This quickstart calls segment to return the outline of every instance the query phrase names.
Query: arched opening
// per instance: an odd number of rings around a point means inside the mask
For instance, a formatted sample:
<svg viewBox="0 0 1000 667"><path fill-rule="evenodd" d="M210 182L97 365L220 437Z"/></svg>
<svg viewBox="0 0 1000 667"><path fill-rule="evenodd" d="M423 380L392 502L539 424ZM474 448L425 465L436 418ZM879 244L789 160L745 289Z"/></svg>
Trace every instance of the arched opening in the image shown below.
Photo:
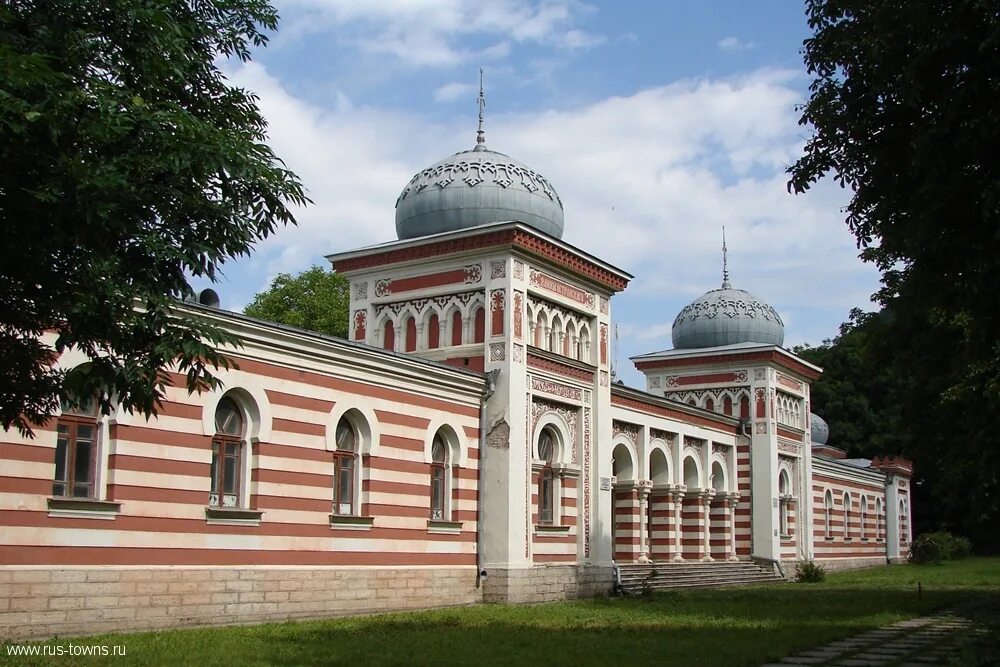
<svg viewBox="0 0 1000 667"><path fill-rule="evenodd" d="M579 337L577 358L582 361L590 363L590 338L589 329L585 326L581 326L579 333Z"/></svg>
<svg viewBox="0 0 1000 667"><path fill-rule="evenodd" d="M789 527L789 505L788 501L791 494L791 486L789 476L787 470L782 469L779 473L779 531L781 536L787 536L790 534Z"/></svg>
<svg viewBox="0 0 1000 667"><path fill-rule="evenodd" d="M725 469L721 462L716 461L712 463L711 474L711 487L718 492L725 492L727 489L727 482Z"/></svg>
<svg viewBox="0 0 1000 667"><path fill-rule="evenodd" d="M739 415L741 419L749 419L750 415L750 411L749 396L743 396L740 400L740 415Z"/></svg>
<svg viewBox="0 0 1000 667"><path fill-rule="evenodd" d="M395 350L395 329L391 320L386 320L383 326L383 348L391 351Z"/></svg>
<svg viewBox="0 0 1000 667"><path fill-rule="evenodd" d="M233 398L228 394L219 399L215 412L215 434L212 440L212 457L210 469L211 476L209 506L235 508L241 505L240 501L244 461L244 440L246 433L246 422L243 412Z"/></svg>
<svg viewBox="0 0 1000 667"><path fill-rule="evenodd" d="M451 346L459 346L463 344L463 320L461 312L456 309L451 316Z"/></svg>
<svg viewBox="0 0 1000 667"><path fill-rule="evenodd" d="M57 442L55 456L55 470L52 495L58 497L96 498L95 484L98 455L98 402L95 396L75 406L63 401L61 415L57 421Z"/></svg>
<svg viewBox="0 0 1000 667"><path fill-rule="evenodd" d="M556 522L556 512L557 506L555 480L553 466L557 456L558 441L556 432L552 428L547 426L540 433L537 445L538 458L543 463L538 476L538 519L540 524L546 524L550 525Z"/></svg>
<svg viewBox="0 0 1000 667"><path fill-rule="evenodd" d="M683 468L684 484L689 490L701 488L699 470L695 460L692 456L688 456L684 459Z"/></svg>
<svg viewBox="0 0 1000 667"><path fill-rule="evenodd" d="M485 308L479 305L474 312L474 343L481 343L485 341Z"/></svg>
<svg viewBox="0 0 1000 667"><path fill-rule="evenodd" d="M714 411L715 407L715 404L713 399L711 398L707 398L705 402L705 409L710 411Z"/></svg>
<svg viewBox="0 0 1000 667"><path fill-rule="evenodd" d="M360 439L358 430L346 414L338 420L335 436L336 449L333 453L334 473L333 513L340 515L354 515L358 504L356 495L357 459L360 449Z"/></svg>
<svg viewBox="0 0 1000 667"><path fill-rule="evenodd" d="M829 489L825 492L824 502L825 514L824 521L825 537L828 539L832 538L832 517L834 509L834 505L832 493Z"/></svg>
<svg viewBox="0 0 1000 667"><path fill-rule="evenodd" d="M431 496L430 519L435 520L445 520L446 512L448 501L448 467L449 461L448 446L443 434L439 431L433 438L431 449Z"/></svg>
<svg viewBox="0 0 1000 667"><path fill-rule="evenodd" d="M577 357L576 348L576 327L572 321L567 321L562 347L562 355L569 357Z"/></svg>
<svg viewBox="0 0 1000 667"><path fill-rule="evenodd" d="M875 529L876 527L875 534L876 540L883 540L883 507L881 499L877 497L875 504L876 524Z"/></svg>
<svg viewBox="0 0 1000 667"><path fill-rule="evenodd" d="M619 482L633 480L634 478L632 457L627 447L623 444L619 444L613 449L612 470L612 474L616 477Z"/></svg>
<svg viewBox="0 0 1000 667"><path fill-rule="evenodd" d="M723 411L725 415L732 416L733 414L733 402L732 397L726 395L723 400Z"/></svg>
<svg viewBox="0 0 1000 667"><path fill-rule="evenodd" d="M533 343L535 347L542 348L544 349L548 341L548 322L546 314L543 312L538 312L537 321L534 332L534 338Z"/></svg>
<svg viewBox="0 0 1000 667"><path fill-rule="evenodd" d="M417 331L415 319L413 316L408 316L405 321L405 352L414 352L417 348Z"/></svg>
<svg viewBox="0 0 1000 667"><path fill-rule="evenodd" d="M440 345L440 324L438 315L435 313L431 313L427 322L427 349L437 349Z"/></svg>
<svg viewBox="0 0 1000 667"><path fill-rule="evenodd" d="M651 481L655 484L670 484L670 479L669 466L667 458L663 451L659 449L654 449L650 455L649 468Z"/></svg>
<svg viewBox="0 0 1000 667"><path fill-rule="evenodd" d="M849 494L845 492L843 496L844 527L844 535L845 539L851 539L851 499Z"/></svg>
<svg viewBox="0 0 1000 667"><path fill-rule="evenodd" d="M860 502L860 536L862 540L868 539L867 529L868 511L867 496L862 496Z"/></svg>

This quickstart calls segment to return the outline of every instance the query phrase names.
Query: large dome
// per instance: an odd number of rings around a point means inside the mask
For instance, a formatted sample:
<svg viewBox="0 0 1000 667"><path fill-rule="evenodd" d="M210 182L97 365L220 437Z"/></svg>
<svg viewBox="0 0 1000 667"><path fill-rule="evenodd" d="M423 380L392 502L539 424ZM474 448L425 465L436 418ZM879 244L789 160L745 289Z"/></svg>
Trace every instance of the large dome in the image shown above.
<svg viewBox="0 0 1000 667"><path fill-rule="evenodd" d="M677 349L691 349L721 346L743 343L782 345L784 338L783 322L775 309L748 292L730 287L727 279L723 288L712 290L695 300L680 311L673 324L672 331L673 346Z"/></svg>
<svg viewBox="0 0 1000 667"><path fill-rule="evenodd" d="M826 445L829 438L829 427L826 421L815 413L810 413L811 435L811 441L813 445Z"/></svg>
<svg viewBox="0 0 1000 667"><path fill-rule="evenodd" d="M557 238L562 238L564 215L561 201L552 185L543 177L518 161L504 154L489 150L481 144L474 149L458 153L417 173L402 191L396 203L396 229L399 240L470 228L492 222L515 221L524 223Z"/></svg>

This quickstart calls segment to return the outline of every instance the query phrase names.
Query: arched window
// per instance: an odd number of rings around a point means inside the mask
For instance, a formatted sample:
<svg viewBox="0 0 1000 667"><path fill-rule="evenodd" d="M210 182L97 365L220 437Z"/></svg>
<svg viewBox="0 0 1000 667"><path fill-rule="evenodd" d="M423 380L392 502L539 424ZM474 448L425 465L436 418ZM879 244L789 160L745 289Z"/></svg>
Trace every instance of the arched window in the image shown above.
<svg viewBox="0 0 1000 667"><path fill-rule="evenodd" d="M90 398L77 407L64 402L62 408L62 413L57 422L57 441L55 457L55 470L52 495L58 497L96 498L94 483L96 476L98 437L98 406L96 398Z"/></svg>
<svg viewBox="0 0 1000 667"><path fill-rule="evenodd" d="M223 396L215 408L215 434L212 440L211 478L209 504L212 507L237 508L241 506L241 483L243 474L245 455L244 448L246 425L243 413L236 402L230 396Z"/></svg>
<svg viewBox="0 0 1000 667"><path fill-rule="evenodd" d="M485 341L485 308L479 305L474 312L474 343L481 343Z"/></svg>
<svg viewBox="0 0 1000 667"><path fill-rule="evenodd" d="M436 313L432 313L428 318L427 329L427 349L437 349L440 345L440 327L439 318Z"/></svg>
<svg viewBox="0 0 1000 667"><path fill-rule="evenodd" d="M833 498L831 490L826 490L824 501L825 515L825 537L828 539L832 538L832 515L834 510L833 507Z"/></svg>
<svg viewBox="0 0 1000 667"><path fill-rule="evenodd" d="M791 490L790 480L786 470L781 470L779 474L779 532L781 536L789 536L789 513L788 500Z"/></svg>
<svg viewBox="0 0 1000 667"><path fill-rule="evenodd" d="M539 312L537 318L533 341L534 347L543 348L543 350L548 342L548 322L546 314L543 312Z"/></svg>
<svg viewBox="0 0 1000 667"><path fill-rule="evenodd" d="M448 520L449 516L448 509L449 474L448 467L449 460L448 447L442 433L438 432L433 439L431 450L431 496L430 519L435 520Z"/></svg>
<svg viewBox="0 0 1000 667"><path fill-rule="evenodd" d="M750 405L748 396L742 396L739 403L740 409L740 413L739 415L741 419L749 419L750 415Z"/></svg>
<svg viewBox="0 0 1000 667"><path fill-rule="evenodd" d="M383 329L383 348L392 351L395 349L395 331L394 326L391 320L386 320Z"/></svg>
<svg viewBox="0 0 1000 667"><path fill-rule="evenodd" d="M451 314L451 345L462 345L462 312L457 310Z"/></svg>
<svg viewBox="0 0 1000 667"><path fill-rule="evenodd" d="M711 398L707 398L705 404L705 409L710 411L714 411L715 407L715 404L713 399Z"/></svg>
<svg viewBox="0 0 1000 667"><path fill-rule="evenodd" d="M725 415L732 416L733 414L733 399L728 395L724 397L723 404L723 411Z"/></svg>
<svg viewBox="0 0 1000 667"><path fill-rule="evenodd" d="M883 507L881 499L877 497L875 504L876 524L875 528L876 540L879 541L883 539Z"/></svg>
<svg viewBox="0 0 1000 667"><path fill-rule="evenodd" d="M860 536L862 540L866 540L868 538L867 531L867 497L862 495L860 502Z"/></svg>
<svg viewBox="0 0 1000 667"><path fill-rule="evenodd" d="M589 329L581 325L579 333L578 351L577 358L582 361L590 363L590 340Z"/></svg>
<svg viewBox="0 0 1000 667"><path fill-rule="evenodd" d="M550 428L546 427L540 435L538 445L538 457L544 463L539 475L538 490L539 524L553 524L555 520L555 491L553 467L556 445L555 436Z"/></svg>
<svg viewBox="0 0 1000 667"><path fill-rule="evenodd" d="M845 492L843 497L844 517L844 539L851 539L851 499L849 494Z"/></svg>
<svg viewBox="0 0 1000 667"><path fill-rule="evenodd" d="M407 352L414 352L417 348L417 331L415 318L412 316L408 316L405 321L405 345L404 350Z"/></svg>
<svg viewBox="0 0 1000 667"><path fill-rule="evenodd" d="M336 449L333 454L334 458L334 468L333 513L339 515L353 515L357 513L356 490L355 479L359 446L359 440L357 431L352 423L345 417L341 417L336 427Z"/></svg>

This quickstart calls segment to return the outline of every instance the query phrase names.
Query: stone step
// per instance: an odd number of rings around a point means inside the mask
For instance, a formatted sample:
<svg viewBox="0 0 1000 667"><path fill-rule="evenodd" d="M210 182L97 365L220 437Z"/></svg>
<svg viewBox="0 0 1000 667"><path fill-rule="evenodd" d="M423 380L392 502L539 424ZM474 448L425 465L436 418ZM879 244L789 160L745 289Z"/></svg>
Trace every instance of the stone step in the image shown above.
<svg viewBox="0 0 1000 667"><path fill-rule="evenodd" d="M781 577L775 574L772 569L749 561L721 561L717 562L656 562L648 564L629 564L620 567L620 576L622 585L626 592L634 594L646 589L659 591L672 589L734 586L781 581Z"/></svg>

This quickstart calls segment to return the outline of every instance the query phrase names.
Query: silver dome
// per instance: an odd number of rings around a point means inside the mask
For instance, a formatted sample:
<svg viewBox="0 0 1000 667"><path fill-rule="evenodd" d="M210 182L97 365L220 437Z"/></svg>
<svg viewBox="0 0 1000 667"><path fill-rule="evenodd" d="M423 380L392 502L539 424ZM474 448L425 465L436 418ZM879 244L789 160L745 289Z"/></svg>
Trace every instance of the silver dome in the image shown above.
<svg viewBox="0 0 1000 667"><path fill-rule="evenodd" d="M826 445L829 438L829 427L827 423L824 419L814 413L810 413L811 433L811 440L813 445Z"/></svg>
<svg viewBox="0 0 1000 667"><path fill-rule="evenodd" d="M783 322L775 309L746 291L729 287L727 279L726 287L709 291L682 309L673 323L672 338L674 349L694 349L746 343L756 343L782 346L784 337Z"/></svg>
<svg viewBox="0 0 1000 667"><path fill-rule="evenodd" d="M564 214L561 201L552 185L543 177L518 161L504 154L489 150L481 145L472 150L460 152L417 173L402 191L396 203L396 229L399 240L464 229L495 222L516 221L524 223L557 238L561 238L564 225Z"/></svg>

